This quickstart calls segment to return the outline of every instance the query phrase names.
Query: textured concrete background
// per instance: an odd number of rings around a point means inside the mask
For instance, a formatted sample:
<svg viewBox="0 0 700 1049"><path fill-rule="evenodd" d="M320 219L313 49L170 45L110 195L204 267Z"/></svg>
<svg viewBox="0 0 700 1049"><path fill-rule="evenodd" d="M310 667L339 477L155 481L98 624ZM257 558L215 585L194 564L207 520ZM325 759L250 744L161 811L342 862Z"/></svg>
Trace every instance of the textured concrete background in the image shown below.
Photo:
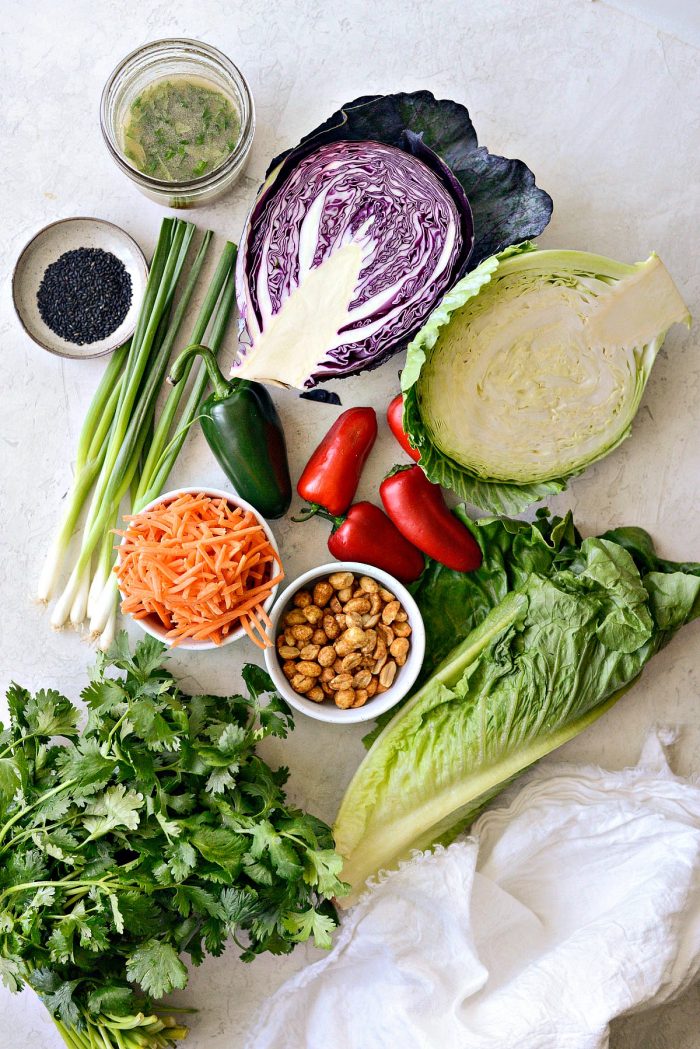
<svg viewBox="0 0 700 1049"><path fill-rule="evenodd" d="M0 68L3 72L0 184L4 204L3 271L7 277L23 243L41 224L75 214L103 216L125 227L150 253L163 212L135 191L113 165L100 138L97 102L107 74L126 52L152 38L182 35L200 37L227 52L250 79L257 106L258 131L247 176L231 196L194 219L235 240L269 158L350 98L364 93L425 87L468 104L481 140L496 152L525 159L555 201L555 215L540 244L598 251L633 262L655 249L665 260L695 315L700 315L698 156L700 152L700 85L697 49L605 4L576 0L383 0L228 0L68 2L1 0ZM4 353L0 554L2 687L13 677L28 686L52 685L75 697L83 685L91 649L74 633L51 633L46 614L30 600L40 564L68 485L77 433L103 362L63 363L43 353L21 334L12 313L8 280L4 280L0 305L0 340ZM627 522L651 530L665 556L700 559L699 336L675 329L655 366L631 441L579 479L552 505L573 508L585 533ZM565 748L565 757L617 767L634 762L649 725L656 720L682 725L675 766L685 774L697 769L700 755L700 629L696 623L654 660L641 683L605 718ZM232 951L196 972L181 1002L199 1006L189 1043L193 1049L236 1049L264 996L315 953L301 949L288 959L265 958L244 967ZM265 756L292 766L291 791L296 801L330 820L361 753L361 728L343 731L301 719L290 741L270 744ZM615 1024L612 1049L697 1049L700 996L695 990L673 1006ZM36 998L0 991L0 1049L50 1049L60 1044ZM233 690L241 662L255 655L244 645L200 657L176 656L172 663L192 689ZM276 397L297 471L336 410L299 400L291 394ZM290 577L325 559L326 525L312 522L304 528L284 523L276 526ZM369 376L334 384L345 404L371 403L381 411L395 390L400 358ZM223 483L199 434L192 436L172 483ZM384 425L358 494L370 498L397 452Z"/></svg>

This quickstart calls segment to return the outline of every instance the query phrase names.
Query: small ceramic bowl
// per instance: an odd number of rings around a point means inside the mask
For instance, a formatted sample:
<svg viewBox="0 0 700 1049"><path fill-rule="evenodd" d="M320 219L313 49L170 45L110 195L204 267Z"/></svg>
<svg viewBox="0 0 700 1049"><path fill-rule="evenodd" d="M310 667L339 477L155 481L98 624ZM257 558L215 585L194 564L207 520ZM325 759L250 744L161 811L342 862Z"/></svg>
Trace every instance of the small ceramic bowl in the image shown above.
<svg viewBox="0 0 700 1049"><path fill-rule="evenodd" d="M321 703L312 702L293 690L283 672L276 647L265 649L265 664L276 688L290 706L314 719L335 724L351 724L373 720L397 704L413 686L422 665L425 649L425 634L423 621L417 605L406 588L389 573L366 564L355 562L332 562L313 569L301 575L288 586L274 606L270 614L273 625L272 635L276 638L280 619L292 606L293 597L299 590L312 588L315 583L337 572L349 571L356 575L365 575L375 580L396 596L408 615L408 621L412 629L410 649L406 663L400 668L393 684L387 691L368 700L363 707L340 709L329 699Z"/></svg>
<svg viewBox="0 0 700 1049"><path fill-rule="evenodd" d="M84 359L97 357L110 353L129 339L134 332L139 311L143 301L149 266L140 248L124 230L110 222L91 217L77 217L60 220L41 229L24 247L15 266L12 283L13 302L19 320L27 334L42 348L63 358ZM81 248L98 248L110 253L121 260L131 278L132 294L130 307L121 324L106 338L82 346L68 341L53 332L40 316L37 300L37 294L47 267L66 252Z"/></svg>
<svg viewBox="0 0 700 1049"><path fill-rule="evenodd" d="M214 498L226 499L233 507L240 507L253 513L279 557L279 552L276 540L267 522L250 503L230 492L203 486L176 489L163 494L142 508L143 513L184 494L197 495L201 494ZM240 627L227 635L220 644L210 641L183 641L176 646L176 650L202 651L221 648L247 636L244 629ZM170 647L173 643L167 636L167 630L156 616L152 615L142 619L132 620L144 631ZM276 584L263 605L264 611L269 611L275 600L279 585Z"/></svg>

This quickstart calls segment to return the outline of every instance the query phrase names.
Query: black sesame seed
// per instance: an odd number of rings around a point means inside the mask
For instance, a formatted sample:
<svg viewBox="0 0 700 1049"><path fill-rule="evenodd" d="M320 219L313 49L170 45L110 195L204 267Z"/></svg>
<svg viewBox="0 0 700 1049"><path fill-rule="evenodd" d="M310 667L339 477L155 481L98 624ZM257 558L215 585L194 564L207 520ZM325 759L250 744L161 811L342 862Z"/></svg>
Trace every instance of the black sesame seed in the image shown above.
<svg viewBox="0 0 700 1049"><path fill-rule="evenodd" d="M132 280L122 261L111 253L98 248L78 248L65 253L47 267L37 293L37 302L41 318L55 334L74 344L81 345L97 342L107 337L117 329L127 315L132 299Z"/></svg>

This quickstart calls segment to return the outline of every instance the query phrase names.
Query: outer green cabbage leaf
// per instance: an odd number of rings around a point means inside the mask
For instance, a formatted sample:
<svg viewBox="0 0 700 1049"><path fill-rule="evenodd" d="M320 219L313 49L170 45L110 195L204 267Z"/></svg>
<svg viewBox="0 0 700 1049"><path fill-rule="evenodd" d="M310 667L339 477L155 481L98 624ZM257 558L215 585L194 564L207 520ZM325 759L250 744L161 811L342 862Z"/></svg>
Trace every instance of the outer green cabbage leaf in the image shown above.
<svg viewBox="0 0 700 1049"><path fill-rule="evenodd" d="M410 345L402 381L405 429L429 479L457 491L468 502L494 512L514 513L565 488L568 480L614 449L628 436L652 366L670 325L689 321L688 312L666 269L654 254L646 262L628 265L586 252L537 250L527 243L485 260L448 292Z"/></svg>
<svg viewBox="0 0 700 1049"><path fill-rule="evenodd" d="M655 557L649 536L639 530L622 530L630 549L610 538L580 539L569 516L563 520L542 518L534 523L488 519L471 525L487 556L466 590L453 573L425 574L415 595L426 619L430 647L430 608L446 610L457 645L379 735L348 787L334 827L337 849L346 858L342 876L359 892L369 877L417 849L450 837L466 826L489 800L522 770L575 735L607 710L634 682L652 655L684 624L700 614L700 565L655 564L651 572L634 560Z"/></svg>

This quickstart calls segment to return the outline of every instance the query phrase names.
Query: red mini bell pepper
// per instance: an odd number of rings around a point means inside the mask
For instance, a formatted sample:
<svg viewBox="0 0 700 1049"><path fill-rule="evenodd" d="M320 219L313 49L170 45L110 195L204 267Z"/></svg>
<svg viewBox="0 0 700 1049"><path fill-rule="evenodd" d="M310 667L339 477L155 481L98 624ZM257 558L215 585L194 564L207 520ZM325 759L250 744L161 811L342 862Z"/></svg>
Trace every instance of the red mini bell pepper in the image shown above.
<svg viewBox="0 0 700 1049"><path fill-rule="evenodd" d="M377 420L375 410L370 407L355 407L344 411L337 419L310 458L297 484L297 493L311 505L306 517L323 508L335 517L344 514L351 504L357 489L362 470L377 436Z"/></svg>
<svg viewBox="0 0 700 1049"><path fill-rule="evenodd" d="M353 505L343 520L338 521L328 540L328 548L333 557L342 561L358 561L386 571L404 583L412 582L422 573L425 563L422 553L405 538L381 509L372 503L364 501Z"/></svg>
<svg viewBox="0 0 700 1049"><path fill-rule="evenodd" d="M403 398L400 392L396 397L394 397L388 406L386 416L388 424L394 436L405 452L417 463L420 457L420 452L411 446L407 436L403 428Z"/></svg>
<svg viewBox="0 0 700 1049"><path fill-rule="evenodd" d="M443 497L440 486L429 481L419 465L400 469L386 477L380 487L380 495L387 513L403 537L430 557L452 569L463 572L472 571L480 566L482 559L481 551L478 544L469 531L449 509Z"/></svg>

